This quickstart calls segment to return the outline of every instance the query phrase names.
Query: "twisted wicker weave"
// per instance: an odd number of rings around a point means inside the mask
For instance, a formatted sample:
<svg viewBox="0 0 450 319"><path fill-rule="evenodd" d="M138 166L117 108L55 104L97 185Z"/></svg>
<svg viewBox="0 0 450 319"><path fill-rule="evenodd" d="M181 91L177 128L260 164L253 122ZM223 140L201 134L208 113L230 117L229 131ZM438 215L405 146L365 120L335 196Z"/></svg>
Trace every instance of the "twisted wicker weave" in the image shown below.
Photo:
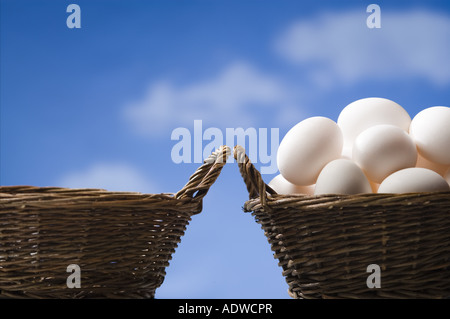
<svg viewBox="0 0 450 319"><path fill-rule="evenodd" d="M202 200L218 177L231 151L225 145L212 154L190 178L187 184L177 193L146 194L127 192L113 192L97 189L74 189L24 186L0 187L0 297L7 298L154 298L156 289L163 283L166 268L192 216L202 211ZM66 271L71 263L80 266L80 288L68 288L67 278L72 274Z"/></svg>
<svg viewBox="0 0 450 319"><path fill-rule="evenodd" d="M288 286L288 291L291 297L297 299L312 298L355 298L359 299L384 298L406 299L411 298L450 298L450 192L395 194L325 195L312 196L300 195L279 195L264 182L260 174L251 162L241 146L236 146L233 153L249 193L249 200L244 204L243 211L252 213L256 221L261 224L276 259L278 259ZM379 278L381 286L370 288L367 282L372 273L368 266L376 263L380 268Z"/></svg>

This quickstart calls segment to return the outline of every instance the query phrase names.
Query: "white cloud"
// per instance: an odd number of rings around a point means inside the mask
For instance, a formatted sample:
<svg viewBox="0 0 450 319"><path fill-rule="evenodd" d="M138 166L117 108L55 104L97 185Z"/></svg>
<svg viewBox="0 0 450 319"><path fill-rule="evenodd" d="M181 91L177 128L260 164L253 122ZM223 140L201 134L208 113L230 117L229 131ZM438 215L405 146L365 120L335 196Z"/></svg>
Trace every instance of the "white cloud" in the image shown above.
<svg viewBox="0 0 450 319"><path fill-rule="evenodd" d="M154 135L159 133L168 128L173 129L179 126L192 126L194 120L200 119L211 125L230 127L247 126L256 126L261 118L267 118L267 112L273 112L276 116L273 120L274 125L281 125L286 119L299 118L302 113L301 109L293 103L294 99L293 91L284 82L272 75L265 74L245 62L236 62L227 66L211 78L193 82L183 86L177 86L167 81L156 81L150 84L147 94L139 101L130 104L125 107L125 116L139 132Z"/></svg>
<svg viewBox="0 0 450 319"><path fill-rule="evenodd" d="M376 79L387 80L407 79L413 77L423 78L437 85L448 85L450 81L450 17L439 13L422 10L394 12L389 12L381 7L381 29L369 29L366 25L366 20L369 15L365 10L343 12L331 14L323 14L308 20L299 21L290 26L275 42L275 48L281 55L289 61L309 69L312 77L320 80L329 79L351 84L364 80Z"/></svg>
<svg viewBox="0 0 450 319"><path fill-rule="evenodd" d="M92 165L85 170L69 173L62 177L57 184L62 187L75 188L96 188L105 189L109 191L126 191L148 193L156 193L156 187L146 179L143 176L138 170L127 164L119 163L98 163Z"/></svg>

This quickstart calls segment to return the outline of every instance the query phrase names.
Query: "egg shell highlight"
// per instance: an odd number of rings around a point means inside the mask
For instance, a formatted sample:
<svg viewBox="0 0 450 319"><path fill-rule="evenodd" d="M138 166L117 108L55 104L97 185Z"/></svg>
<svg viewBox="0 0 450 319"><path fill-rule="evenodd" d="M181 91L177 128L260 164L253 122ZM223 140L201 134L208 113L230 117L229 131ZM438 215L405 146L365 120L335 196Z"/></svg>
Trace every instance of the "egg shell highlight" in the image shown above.
<svg viewBox="0 0 450 319"><path fill-rule="evenodd" d="M280 144L277 153L277 163L280 174L288 181L295 185L304 186L315 184L317 177L324 166L331 161L340 157L342 152L343 139L341 131L337 124L329 118L317 116L305 119L297 124L287 132Z"/></svg>

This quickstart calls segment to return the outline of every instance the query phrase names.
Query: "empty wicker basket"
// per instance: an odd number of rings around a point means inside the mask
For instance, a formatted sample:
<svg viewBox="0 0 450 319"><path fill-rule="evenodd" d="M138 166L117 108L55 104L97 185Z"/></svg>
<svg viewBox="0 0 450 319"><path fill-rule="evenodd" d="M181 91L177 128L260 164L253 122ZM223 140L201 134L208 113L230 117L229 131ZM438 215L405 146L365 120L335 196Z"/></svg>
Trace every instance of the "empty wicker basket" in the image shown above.
<svg viewBox="0 0 450 319"><path fill-rule="evenodd" d="M249 199L244 206L244 212L251 212L264 231L274 253L274 258L278 259L288 286L290 296L297 299L310 298L356 298L360 299L379 298L450 298L450 192L395 194L325 195L312 196L300 195L279 195L264 182L260 174L250 161L241 146L235 146L234 153L242 176L249 192ZM377 265L379 271L377 275L378 286L373 286L371 265Z"/></svg>
<svg viewBox="0 0 450 319"><path fill-rule="evenodd" d="M225 146L210 155L190 178L187 184L177 194L148 194L125 192L113 192L96 189L74 189L24 186L0 187L0 298L154 298L156 289L163 283L166 268L193 215L201 212L203 198L218 177L231 151ZM70 286L68 278L72 275L70 265L77 265L80 287Z"/></svg>

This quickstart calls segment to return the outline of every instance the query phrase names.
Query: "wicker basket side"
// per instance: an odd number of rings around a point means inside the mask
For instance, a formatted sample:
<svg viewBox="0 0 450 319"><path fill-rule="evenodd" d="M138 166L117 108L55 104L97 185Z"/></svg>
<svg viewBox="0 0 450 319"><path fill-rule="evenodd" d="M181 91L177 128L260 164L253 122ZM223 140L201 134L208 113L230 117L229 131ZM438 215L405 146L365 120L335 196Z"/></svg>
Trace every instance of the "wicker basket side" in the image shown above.
<svg viewBox="0 0 450 319"><path fill-rule="evenodd" d="M153 298L155 291L163 282L166 268L191 218L191 211L198 211L198 203L186 201L177 201L168 195L122 194L111 193L100 195L94 190L76 190L72 193L67 189L63 198L50 194L45 198L31 193L27 196L23 194L16 194L13 201L0 195L2 205L0 220L1 243L0 248L0 297L20 298ZM74 264L80 267L81 289L75 288L69 289L66 281L69 275L67 267ZM184 207L179 206L182 202Z"/></svg>
<svg viewBox="0 0 450 319"><path fill-rule="evenodd" d="M288 283L290 295L295 298L450 298L450 192L395 194L325 195L318 196L284 195L277 194L264 183L259 173L245 154L245 150L238 146L234 151L243 178L249 192L249 199L244 206L244 211L251 212L265 232L274 254L283 270L282 274ZM366 268L372 264L380 265L381 271L381 288L369 288L366 281L369 275Z"/></svg>
<svg viewBox="0 0 450 319"><path fill-rule="evenodd" d="M212 154L190 178L187 184L177 194L146 194L126 192L113 192L97 189L75 189L22 186L0 187L0 298L154 298L156 289L163 283L167 267L193 215L201 211L203 198L218 177L230 152L229 148L224 146ZM67 271L68 265L78 265L80 270L81 287L69 288L67 280L70 275Z"/></svg>

